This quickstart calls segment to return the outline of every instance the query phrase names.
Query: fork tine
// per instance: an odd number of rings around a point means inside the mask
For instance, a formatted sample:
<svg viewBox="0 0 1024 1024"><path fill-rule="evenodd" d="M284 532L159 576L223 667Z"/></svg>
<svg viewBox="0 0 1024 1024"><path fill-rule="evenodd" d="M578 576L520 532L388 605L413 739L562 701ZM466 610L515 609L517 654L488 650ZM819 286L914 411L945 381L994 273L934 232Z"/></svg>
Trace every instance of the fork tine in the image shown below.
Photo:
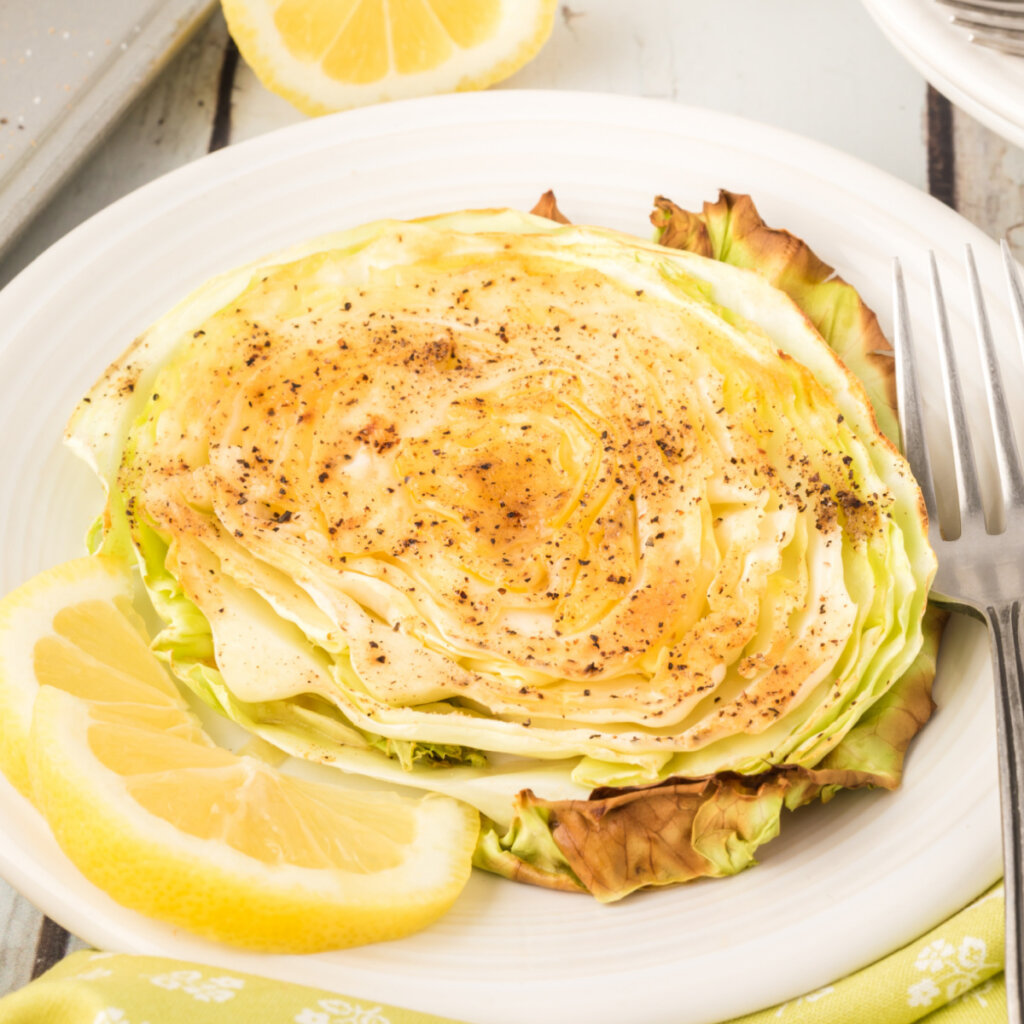
<svg viewBox="0 0 1024 1024"><path fill-rule="evenodd" d="M966 258L976 330L981 348L986 390L993 431L1004 508L1007 512L1024 507L1024 473L1002 382L997 354L985 306L973 252L968 244L966 248Z"/></svg>
<svg viewBox="0 0 1024 1024"><path fill-rule="evenodd" d="M953 25L991 34L995 37L1008 40L1019 40L1024 29L1024 10L1013 12L1004 12L981 15L967 13L951 16L950 21Z"/></svg>
<svg viewBox="0 0 1024 1024"><path fill-rule="evenodd" d="M938 526L938 515L932 471L922 420L920 396L906 291L900 262L897 258L893 263L895 363L898 417L904 452L921 489L930 523Z"/></svg>
<svg viewBox="0 0 1024 1024"><path fill-rule="evenodd" d="M952 25L988 35L992 41L999 41L1009 43L1018 43L1024 33L1024 11L1012 16L1016 20L1009 23L1001 23L979 17L963 16L955 16L950 19ZM1002 17L1011 17L1007 15Z"/></svg>
<svg viewBox="0 0 1024 1024"><path fill-rule="evenodd" d="M929 254L933 305L946 402L951 430L953 446L954 466L958 492L961 535L981 524L984 533L984 507L967 422L964 399L935 255L933 251Z"/></svg>
<svg viewBox="0 0 1024 1024"><path fill-rule="evenodd" d="M968 32L967 38L969 42L1001 52L1013 55L1024 55L1024 4L1019 0L935 0L952 12L949 16L951 24Z"/></svg>
<svg viewBox="0 0 1024 1024"><path fill-rule="evenodd" d="M1024 42L1013 42L992 36L988 36L972 32L967 37L969 42L998 52L1013 56L1024 56Z"/></svg>
<svg viewBox="0 0 1024 1024"><path fill-rule="evenodd" d="M936 0L942 5L954 9L987 16L991 15L1004 16L1011 18L1017 17L1024 9L1024 5L1018 0Z"/></svg>
<svg viewBox="0 0 1024 1024"><path fill-rule="evenodd" d="M1011 299L1011 303L1016 331L1021 347L1022 356L1024 356L1024 291L1014 256L1005 237L1001 242L1001 248Z"/></svg>

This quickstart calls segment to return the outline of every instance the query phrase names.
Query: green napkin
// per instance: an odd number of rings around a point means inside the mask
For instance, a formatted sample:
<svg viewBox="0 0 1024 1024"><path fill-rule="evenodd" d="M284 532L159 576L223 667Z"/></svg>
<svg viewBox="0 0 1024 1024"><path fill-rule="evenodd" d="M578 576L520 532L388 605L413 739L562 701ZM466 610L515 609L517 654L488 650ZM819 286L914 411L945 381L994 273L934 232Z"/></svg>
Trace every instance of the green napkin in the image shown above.
<svg viewBox="0 0 1024 1024"><path fill-rule="evenodd" d="M1004 949L1004 910L1002 883L931 931L896 952L839 981L781 1005L740 1018L731 1024L759 1024L778 1021L806 1024L906 1024L920 1020L930 1024L1005 1024L1007 1018L1003 977Z"/></svg>
<svg viewBox="0 0 1024 1024"><path fill-rule="evenodd" d="M436 1016L227 970L159 958L86 951L75 953L19 991L0 1000L0 1024L179 1024L234 1024L241 1021L263 1024L454 1024ZM924 936L854 975L783 1004L744 1017L732 1024L759 1024L779 1021L812 1024L898 1024L920 1020L930 1024L1003 1024L1007 1019L1003 978L1003 894L1001 884Z"/></svg>

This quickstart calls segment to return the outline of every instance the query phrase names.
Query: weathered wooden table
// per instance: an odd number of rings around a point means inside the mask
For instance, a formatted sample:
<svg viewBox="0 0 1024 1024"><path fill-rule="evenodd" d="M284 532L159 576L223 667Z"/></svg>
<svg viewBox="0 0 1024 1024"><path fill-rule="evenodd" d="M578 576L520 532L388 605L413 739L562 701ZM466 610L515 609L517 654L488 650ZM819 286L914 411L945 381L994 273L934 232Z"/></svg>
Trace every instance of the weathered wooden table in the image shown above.
<svg viewBox="0 0 1024 1024"><path fill-rule="evenodd" d="M894 52L856 0L637 0L572 0L562 5L553 36L538 58L501 87L506 88L560 88L653 96L734 113L810 136L857 156L939 197L994 237L1008 236L1018 255L1024 255L1024 153L951 106ZM0 287L55 240L98 209L162 173L205 153L302 119L287 103L266 92L240 58L219 15L213 16L0 262ZM80 944L0 880L0 994L22 986Z"/></svg>

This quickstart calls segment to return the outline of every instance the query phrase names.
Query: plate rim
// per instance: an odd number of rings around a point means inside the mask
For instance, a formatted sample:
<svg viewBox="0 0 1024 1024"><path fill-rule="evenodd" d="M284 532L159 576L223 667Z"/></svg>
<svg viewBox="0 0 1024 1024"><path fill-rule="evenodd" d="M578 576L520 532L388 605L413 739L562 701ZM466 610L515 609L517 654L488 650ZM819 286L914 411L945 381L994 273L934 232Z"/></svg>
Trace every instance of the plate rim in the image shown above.
<svg viewBox="0 0 1024 1024"><path fill-rule="evenodd" d="M692 132L710 132L701 138L732 143L736 138L745 140L741 152L748 153L778 146L786 150L789 163L795 154L814 167L821 178L857 180L859 188L877 186L878 191L953 227L983 245L994 245L980 229L920 190L880 169L822 143L779 128L703 108L689 107L667 100L568 90L510 90L486 93L463 94L407 100L294 124L213 153L173 170L125 196L79 225L24 268L0 293L0 325L5 308L15 307L66 261L89 248L90 240L163 196L181 191L177 205L188 206L208 178L230 178L244 172L261 152L286 151L295 141L313 150L328 143L335 128L352 136L381 137L381 121L391 125L391 134L401 134L404 124L421 122L434 115L438 124L471 120L483 111L492 119L551 120L588 111L595 126L607 120L609 111L637 115L638 121L658 121L669 111L674 121ZM17 337L18 316L0 330L0 360ZM810 988L790 972L788 996L798 995ZM8 853L0 842L0 861L6 874L12 871ZM236 957L221 957L216 949L211 955L227 968ZM22 870L23 884L37 892L37 888ZM980 893L993 879L984 879L972 895ZM883 206L864 198L881 211L893 202L891 198ZM252 965L237 968L254 973Z"/></svg>
<svg viewBox="0 0 1024 1024"><path fill-rule="evenodd" d="M424 110L441 113L479 106L509 107L508 115L530 106L530 116L540 121L557 118L562 103L593 104L603 110L632 108L637 112L662 110L681 121L696 123L722 139L762 135L763 139L806 152L809 164L837 169L846 178L851 172L890 191L900 191L902 201L914 204L932 216L940 216L986 245L992 242L983 230L921 189L862 158L789 129L700 106L683 104L671 99L586 90L554 89L506 89L448 94L391 101L292 123L206 154L163 173L98 210L46 247L0 289L0 296L7 296L32 282L42 261L50 262L90 234L151 199L179 185L191 185L194 178L204 178L222 165L226 170L237 164L243 172L250 158L264 150L285 149L280 143L313 139L328 126L344 124L356 135L370 135L370 129L382 119L400 118L407 114L411 122ZM4 349L4 331L0 330L0 357ZM817 173L817 178L832 178L832 174ZM596 124L605 118L593 117ZM861 0L868 5L876 0Z"/></svg>

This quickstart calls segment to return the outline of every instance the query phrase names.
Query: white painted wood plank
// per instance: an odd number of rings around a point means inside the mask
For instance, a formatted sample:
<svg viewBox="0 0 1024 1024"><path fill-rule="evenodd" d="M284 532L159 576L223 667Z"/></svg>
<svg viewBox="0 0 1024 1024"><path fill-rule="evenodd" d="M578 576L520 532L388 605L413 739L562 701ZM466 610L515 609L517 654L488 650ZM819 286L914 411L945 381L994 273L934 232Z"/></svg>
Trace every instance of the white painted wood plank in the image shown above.
<svg viewBox="0 0 1024 1024"><path fill-rule="evenodd" d="M926 186L926 154L923 129L925 81L891 48L857 0L714 0L569 0L561 5L551 38L534 61L496 88L556 88L631 94L671 99L763 121L831 144L885 169L920 188ZM243 60L239 66L232 112L233 143L303 118L285 101L265 91Z"/></svg>
<svg viewBox="0 0 1024 1024"><path fill-rule="evenodd" d="M21 987L31 978L38 934L42 923L42 915L5 883L0 882L0 994Z"/></svg>
<svg viewBox="0 0 1024 1024"><path fill-rule="evenodd" d="M717 0L713 3L687 0L570 0L563 4L555 33L539 57L507 82L506 87L552 87L610 91L662 97L743 116L818 139L870 162L918 186L926 185L926 160L922 124L925 96L923 79L890 47L857 0Z"/></svg>
<svg viewBox="0 0 1024 1024"><path fill-rule="evenodd" d="M236 74L231 113L230 141L234 144L278 128L308 119L287 101L266 89L259 81L247 63L240 57Z"/></svg>
<svg viewBox="0 0 1024 1024"><path fill-rule="evenodd" d="M69 939L67 949L68 954L86 949L94 948L72 934Z"/></svg>
<svg viewBox="0 0 1024 1024"><path fill-rule="evenodd" d="M1024 258L1024 151L1003 139L962 111L954 112L955 185L958 208L963 215L995 238L1007 237L1018 258Z"/></svg>

